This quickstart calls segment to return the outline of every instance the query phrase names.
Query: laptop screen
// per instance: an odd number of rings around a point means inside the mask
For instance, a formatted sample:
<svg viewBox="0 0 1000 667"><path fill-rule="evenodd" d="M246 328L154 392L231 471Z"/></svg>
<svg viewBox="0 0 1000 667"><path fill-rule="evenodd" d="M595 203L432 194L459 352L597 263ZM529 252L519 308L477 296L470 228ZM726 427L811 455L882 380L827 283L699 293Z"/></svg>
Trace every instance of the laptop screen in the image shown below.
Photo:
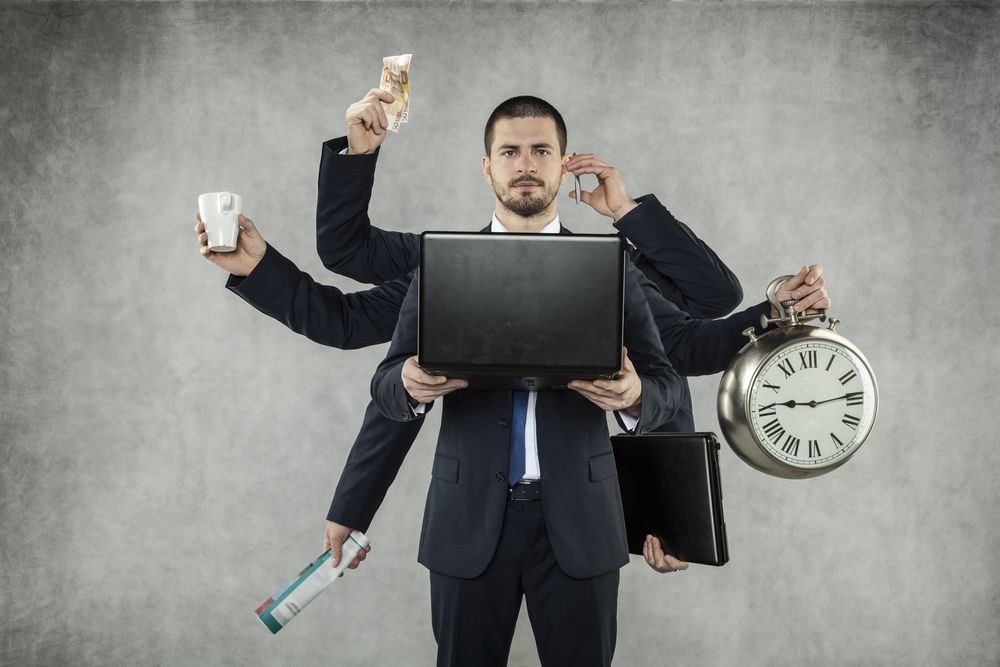
<svg viewBox="0 0 1000 667"><path fill-rule="evenodd" d="M562 372L569 378L618 371L621 361L625 241L619 236L461 233L427 232L422 235L418 343L420 366L462 377L457 371L484 371L528 375L544 375L546 371Z"/></svg>

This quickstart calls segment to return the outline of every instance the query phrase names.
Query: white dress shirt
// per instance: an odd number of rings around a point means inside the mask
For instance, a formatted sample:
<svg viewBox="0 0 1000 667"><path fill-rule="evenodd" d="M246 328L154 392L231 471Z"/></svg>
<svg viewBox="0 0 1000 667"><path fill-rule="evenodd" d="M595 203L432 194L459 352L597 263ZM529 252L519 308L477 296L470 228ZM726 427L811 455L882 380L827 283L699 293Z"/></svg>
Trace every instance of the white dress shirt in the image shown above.
<svg viewBox="0 0 1000 667"><path fill-rule="evenodd" d="M541 478L541 474L538 456L535 411L537 399L537 391L529 391L524 433L525 441L525 468L523 480L537 480ZM553 220L541 229L539 233L548 234L560 234L560 222L557 214ZM491 224L491 233L505 233L509 231L502 224L494 213Z"/></svg>

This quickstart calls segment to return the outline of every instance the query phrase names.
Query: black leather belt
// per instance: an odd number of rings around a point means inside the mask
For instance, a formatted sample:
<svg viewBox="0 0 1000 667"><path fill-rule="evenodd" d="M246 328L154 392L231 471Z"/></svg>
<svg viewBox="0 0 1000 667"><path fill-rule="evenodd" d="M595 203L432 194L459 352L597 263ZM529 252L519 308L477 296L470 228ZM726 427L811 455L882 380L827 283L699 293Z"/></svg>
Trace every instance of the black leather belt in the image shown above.
<svg viewBox="0 0 1000 667"><path fill-rule="evenodd" d="M511 487L509 491L509 499L517 501L536 501L541 500L541 484L540 480L524 480Z"/></svg>

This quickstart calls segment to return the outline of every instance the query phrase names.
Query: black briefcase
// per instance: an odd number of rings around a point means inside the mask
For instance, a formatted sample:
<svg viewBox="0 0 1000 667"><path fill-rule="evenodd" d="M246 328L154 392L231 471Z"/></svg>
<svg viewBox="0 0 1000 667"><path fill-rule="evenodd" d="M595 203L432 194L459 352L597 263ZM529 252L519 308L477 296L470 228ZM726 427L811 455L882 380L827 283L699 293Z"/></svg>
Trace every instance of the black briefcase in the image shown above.
<svg viewBox="0 0 1000 667"><path fill-rule="evenodd" d="M665 552L683 561L718 566L724 565L729 559L723 510L718 457L720 446L714 433L648 433L639 435L616 435L611 438L617 467L630 553L641 555L646 534L658 535Z"/></svg>

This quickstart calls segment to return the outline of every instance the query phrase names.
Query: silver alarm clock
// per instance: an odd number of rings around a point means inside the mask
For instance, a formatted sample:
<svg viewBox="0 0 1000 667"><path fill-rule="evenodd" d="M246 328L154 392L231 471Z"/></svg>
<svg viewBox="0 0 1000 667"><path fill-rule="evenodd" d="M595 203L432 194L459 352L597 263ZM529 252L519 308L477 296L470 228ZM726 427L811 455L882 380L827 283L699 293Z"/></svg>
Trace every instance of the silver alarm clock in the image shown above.
<svg viewBox="0 0 1000 667"><path fill-rule="evenodd" d="M794 301L778 302L776 293L781 284L793 276L783 276L772 281L767 290L768 299L780 315L773 319L761 316L762 328L773 322L778 327L758 337L752 327L743 332L750 340L732 361L723 376L718 391L718 417L725 438L737 455L753 467L771 475L788 478L807 478L827 473L844 464L861 446L872 430L878 409L878 388L872 368L860 349L836 331L840 320L830 319L828 329L805 324L813 319L826 320L826 313L794 313Z"/></svg>

